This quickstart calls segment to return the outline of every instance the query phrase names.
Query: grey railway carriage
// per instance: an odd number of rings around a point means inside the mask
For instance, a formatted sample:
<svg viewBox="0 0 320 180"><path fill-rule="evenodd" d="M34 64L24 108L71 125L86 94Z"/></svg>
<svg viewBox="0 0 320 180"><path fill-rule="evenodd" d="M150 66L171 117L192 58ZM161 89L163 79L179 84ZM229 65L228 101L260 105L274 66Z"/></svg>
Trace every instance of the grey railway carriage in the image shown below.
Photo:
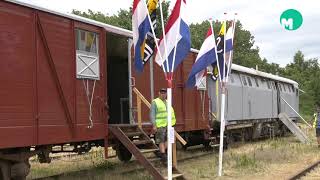
<svg viewBox="0 0 320 180"><path fill-rule="evenodd" d="M225 113L226 111L226 135L232 139L239 137L249 140L265 136L272 136L284 134L288 130L278 118L278 113L286 113L293 121L297 120L298 116L292 109L299 113L299 94L298 83L292 80L241 66L234 64L232 66L232 70L227 87ZM208 92L211 103L210 109L213 114L217 114L218 110L217 101L217 96L221 95L219 88L216 87L216 81L213 81L212 78L207 78L208 84ZM215 130L219 128L218 123L216 123Z"/></svg>

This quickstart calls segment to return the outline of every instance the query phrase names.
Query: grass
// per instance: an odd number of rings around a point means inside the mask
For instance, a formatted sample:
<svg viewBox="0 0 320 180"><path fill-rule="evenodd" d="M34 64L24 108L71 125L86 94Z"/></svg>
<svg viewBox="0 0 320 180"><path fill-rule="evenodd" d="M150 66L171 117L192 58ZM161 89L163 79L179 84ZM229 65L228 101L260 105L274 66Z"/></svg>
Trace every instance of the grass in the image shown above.
<svg viewBox="0 0 320 180"><path fill-rule="evenodd" d="M301 144L294 136L270 139L262 141L247 143L239 143L228 149L224 152L223 163L223 168L224 176L217 178L218 158L218 152L202 157L186 161L178 164L179 168L185 175L189 179L211 179L215 178L220 179L283 179L289 177L300 169L302 169L313 162L320 159L319 147L315 146L316 140L314 136L314 130L307 130L305 126L302 126L303 131L305 131L311 140L311 144ZM58 180L71 179L88 179L88 177L94 177L98 179L139 179L143 180L152 179L148 172L144 171L135 171L131 173L122 174L123 170L134 169L138 166L135 162L123 163L114 158L105 161L103 157L103 149L94 149L90 154L73 157L65 157L55 160L50 164L39 164L33 160L31 172L29 178L41 177L64 173L66 174ZM178 151L178 158L181 158L202 153L195 151Z"/></svg>

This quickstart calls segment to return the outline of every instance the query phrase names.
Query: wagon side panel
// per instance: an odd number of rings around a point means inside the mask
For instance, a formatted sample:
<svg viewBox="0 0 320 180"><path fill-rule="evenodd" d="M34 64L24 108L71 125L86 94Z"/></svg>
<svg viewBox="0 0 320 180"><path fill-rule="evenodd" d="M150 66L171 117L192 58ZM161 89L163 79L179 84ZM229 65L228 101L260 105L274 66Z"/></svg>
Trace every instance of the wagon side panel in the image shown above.
<svg viewBox="0 0 320 180"><path fill-rule="evenodd" d="M1 99L0 104L0 148L25 146L30 144L34 144L36 140L35 118L36 114L35 93L34 89L36 85L35 82L35 46L34 15L31 10L13 5L5 2L0 2L0 48L1 60L0 73L1 71L0 82L1 85L0 92Z"/></svg>

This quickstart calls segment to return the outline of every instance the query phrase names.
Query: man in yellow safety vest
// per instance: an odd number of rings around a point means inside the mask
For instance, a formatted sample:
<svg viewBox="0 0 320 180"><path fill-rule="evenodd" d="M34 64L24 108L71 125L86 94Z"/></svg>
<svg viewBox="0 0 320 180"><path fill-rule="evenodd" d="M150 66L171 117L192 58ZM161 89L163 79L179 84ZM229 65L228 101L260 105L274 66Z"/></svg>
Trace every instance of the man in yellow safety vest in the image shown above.
<svg viewBox="0 0 320 180"><path fill-rule="evenodd" d="M167 157L165 151L166 153L167 143L167 100L166 102L167 95L167 91L164 87L159 90L159 97L153 100L151 105L150 116L151 121L153 124L153 130L156 134L155 133L155 138L156 144L159 144L160 153L159 155L164 162L165 162ZM176 120L174 110L171 106L172 119L171 123L173 127L176 124Z"/></svg>

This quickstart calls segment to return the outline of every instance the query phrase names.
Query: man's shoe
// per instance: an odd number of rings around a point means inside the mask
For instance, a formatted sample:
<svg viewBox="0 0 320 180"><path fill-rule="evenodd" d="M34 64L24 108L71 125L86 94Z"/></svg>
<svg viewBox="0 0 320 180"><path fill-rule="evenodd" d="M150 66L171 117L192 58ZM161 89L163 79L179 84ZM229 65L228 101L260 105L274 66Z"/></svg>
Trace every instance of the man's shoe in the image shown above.
<svg viewBox="0 0 320 180"><path fill-rule="evenodd" d="M167 154L163 153L161 155L161 159L162 163L167 163Z"/></svg>
<svg viewBox="0 0 320 180"><path fill-rule="evenodd" d="M162 153L158 150L156 151L155 152L156 157L161 158L162 158Z"/></svg>

